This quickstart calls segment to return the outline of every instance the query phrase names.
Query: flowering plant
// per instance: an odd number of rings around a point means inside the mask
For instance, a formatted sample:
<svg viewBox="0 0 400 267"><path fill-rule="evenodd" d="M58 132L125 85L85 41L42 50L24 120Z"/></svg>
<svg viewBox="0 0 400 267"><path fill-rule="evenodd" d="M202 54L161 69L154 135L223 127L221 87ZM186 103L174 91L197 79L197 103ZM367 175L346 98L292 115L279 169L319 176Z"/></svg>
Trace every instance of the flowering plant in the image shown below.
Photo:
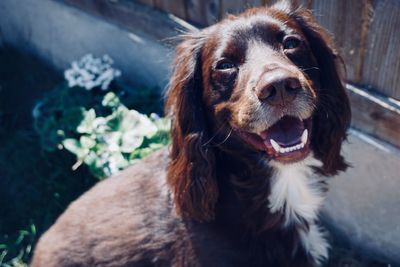
<svg viewBox="0 0 400 267"><path fill-rule="evenodd" d="M102 178L112 175L132 164L144 156L168 144L169 121L153 114L149 117L140 113L135 110L130 110L120 103L118 98L115 94L110 92L103 98L102 105L112 108L113 112L109 115L104 117L97 116L94 109L85 110L83 119L76 130L79 134L79 138L67 138L62 141L63 147L76 155L79 161L72 168L78 168L82 163L86 164L95 176Z"/></svg>
<svg viewBox="0 0 400 267"><path fill-rule="evenodd" d="M71 67L64 72L64 76L67 81L69 87L79 86L85 88L86 90L90 90L98 86L103 90L107 90L110 84L113 80L121 75L120 71L111 67L113 61L107 54L100 58L94 58L92 54L86 54L81 60L72 62Z"/></svg>
<svg viewBox="0 0 400 267"><path fill-rule="evenodd" d="M168 144L169 140L169 121L153 113L148 116L124 105L118 95L126 94L117 88L109 88L115 78L119 76L120 72L112 67L112 60L107 55L100 58L95 58L91 55L87 55L79 61L74 61L71 66L64 74L68 84L57 88L44 99L37 104L33 111L33 116L35 120L35 128L41 139L42 147L51 151L55 149L65 149L76 155L78 159L73 169L85 164L95 176L101 179L116 173L146 155ZM141 97L135 102L150 101Z"/></svg>

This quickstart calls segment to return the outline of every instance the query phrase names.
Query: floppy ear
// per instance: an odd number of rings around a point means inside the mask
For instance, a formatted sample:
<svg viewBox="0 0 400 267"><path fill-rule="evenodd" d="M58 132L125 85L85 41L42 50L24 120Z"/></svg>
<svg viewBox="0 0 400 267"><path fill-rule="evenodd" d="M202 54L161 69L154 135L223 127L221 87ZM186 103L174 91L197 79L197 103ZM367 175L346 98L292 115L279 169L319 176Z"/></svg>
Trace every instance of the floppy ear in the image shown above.
<svg viewBox="0 0 400 267"><path fill-rule="evenodd" d="M298 22L307 38L313 54L318 64L320 85L317 94L319 99L313 121L313 131L312 146L315 153L316 157L321 159L324 164L321 171L326 175L334 175L339 171L344 171L348 166L340 154L342 142L346 139L346 132L350 124L351 114L350 106L342 78L344 71L344 66L343 61L334 47L333 41L331 37L315 20L312 16L310 11L303 9L298 9L289 15Z"/></svg>
<svg viewBox="0 0 400 267"><path fill-rule="evenodd" d="M172 146L170 155L171 159L167 174L168 182L174 194L174 201L178 214L200 221L207 221L214 218L214 208L218 198L218 191L214 165L215 158L213 149L205 145L210 136L206 120L206 114L202 99L202 87L201 52L205 36L200 32L195 34L184 36L185 40L176 48L176 56L173 64L174 68L167 94L166 113L172 116Z"/></svg>

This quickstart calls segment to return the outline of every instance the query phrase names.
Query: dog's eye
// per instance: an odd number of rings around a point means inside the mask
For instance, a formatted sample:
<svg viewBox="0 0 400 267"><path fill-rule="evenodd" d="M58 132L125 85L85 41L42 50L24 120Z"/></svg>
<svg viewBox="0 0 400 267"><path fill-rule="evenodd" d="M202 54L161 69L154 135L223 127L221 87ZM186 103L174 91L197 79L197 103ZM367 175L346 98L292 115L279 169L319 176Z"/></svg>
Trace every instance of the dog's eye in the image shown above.
<svg viewBox="0 0 400 267"><path fill-rule="evenodd" d="M233 62L226 60L221 60L221 61L217 63L216 68L216 69L221 70L226 70L235 68L236 66Z"/></svg>
<svg viewBox="0 0 400 267"><path fill-rule="evenodd" d="M296 37L292 36L288 36L290 37L285 38L283 42L283 47L285 50L294 49L300 46L301 40Z"/></svg>

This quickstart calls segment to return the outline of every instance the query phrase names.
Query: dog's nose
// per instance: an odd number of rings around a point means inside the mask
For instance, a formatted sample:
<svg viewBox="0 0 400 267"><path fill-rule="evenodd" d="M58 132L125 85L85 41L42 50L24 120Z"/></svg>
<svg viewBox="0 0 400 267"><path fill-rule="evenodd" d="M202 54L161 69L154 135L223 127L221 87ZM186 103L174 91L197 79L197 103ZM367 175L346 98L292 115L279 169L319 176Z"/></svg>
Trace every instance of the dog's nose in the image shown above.
<svg viewBox="0 0 400 267"><path fill-rule="evenodd" d="M256 94L259 100L267 103L273 105L279 105L284 106L292 102L296 97L296 95L302 88L300 81L296 75L291 72L287 70L281 69L274 69L276 70L269 71L263 74L256 87Z"/></svg>

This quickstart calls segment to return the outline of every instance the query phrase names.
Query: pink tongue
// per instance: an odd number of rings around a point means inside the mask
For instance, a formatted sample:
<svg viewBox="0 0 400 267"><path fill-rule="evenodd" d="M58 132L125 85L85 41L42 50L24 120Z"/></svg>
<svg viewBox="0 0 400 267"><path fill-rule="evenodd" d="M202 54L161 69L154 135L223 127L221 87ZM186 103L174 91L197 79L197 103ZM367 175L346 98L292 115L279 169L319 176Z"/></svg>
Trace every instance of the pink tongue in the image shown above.
<svg viewBox="0 0 400 267"><path fill-rule="evenodd" d="M301 142L301 137L304 130L304 126L303 122L299 119L293 117L285 116L264 132L262 134L263 137L266 137L267 140L272 139L276 141L279 145L284 146L291 146L297 144Z"/></svg>

